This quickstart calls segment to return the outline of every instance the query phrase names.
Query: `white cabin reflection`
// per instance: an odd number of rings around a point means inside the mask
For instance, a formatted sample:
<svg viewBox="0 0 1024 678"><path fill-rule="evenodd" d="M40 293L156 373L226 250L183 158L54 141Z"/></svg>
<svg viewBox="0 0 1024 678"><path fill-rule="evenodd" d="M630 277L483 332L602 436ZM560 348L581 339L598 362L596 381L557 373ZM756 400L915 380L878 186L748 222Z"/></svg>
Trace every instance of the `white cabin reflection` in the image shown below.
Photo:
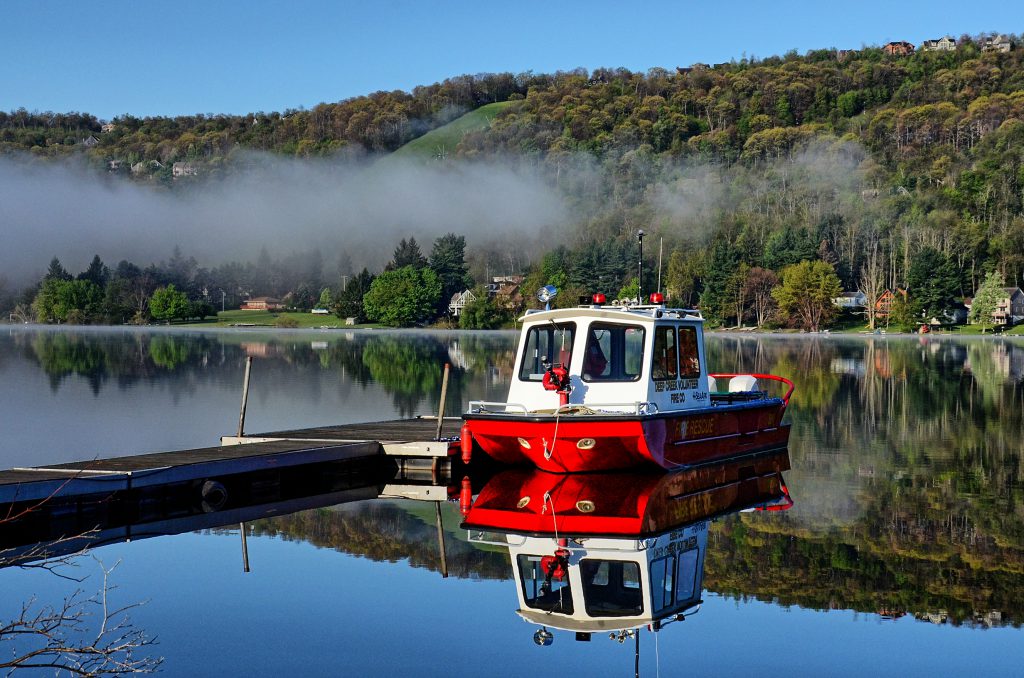
<svg viewBox="0 0 1024 678"><path fill-rule="evenodd" d="M601 474L570 476L518 471L504 472L493 478L481 492L464 522L470 542L508 548L518 599L517 615L540 628L534 637L537 644L546 645L553 641L552 629L575 633L577 640L590 640L593 633L605 633L621 642L643 628L656 632L668 623L697 613L702 601L705 556L711 519L743 510L785 508L792 505L780 472L789 468L788 453L784 452L657 476L630 474ZM608 499L614 486L630 488L622 502L579 500L580 496Z"/></svg>

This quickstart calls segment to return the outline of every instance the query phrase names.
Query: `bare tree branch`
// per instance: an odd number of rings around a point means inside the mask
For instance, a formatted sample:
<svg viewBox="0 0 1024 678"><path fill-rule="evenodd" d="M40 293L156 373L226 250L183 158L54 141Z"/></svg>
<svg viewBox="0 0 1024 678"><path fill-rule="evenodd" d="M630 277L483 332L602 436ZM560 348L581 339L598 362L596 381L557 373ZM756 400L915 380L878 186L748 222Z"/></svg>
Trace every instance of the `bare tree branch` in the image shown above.
<svg viewBox="0 0 1024 678"><path fill-rule="evenodd" d="M129 613L143 603L115 606L110 605L110 593L115 589L110 580L117 564L107 569L98 561L102 575L102 584L96 593L89 595L80 587L55 604L41 603L35 596L23 603L17 616L9 621L0 620L0 673L9 676L20 668L52 669L57 673L87 676L118 675L153 672L161 665L163 658L148 655L144 650L157 642L132 623ZM63 537L23 549L0 550L0 568L40 569L80 585L88 576L74 576L65 572L69 568L76 568L96 530L91 530L69 537ZM0 516L0 524L10 524L40 508L42 501L16 513L9 509L5 516ZM54 557L54 553L74 548L72 553Z"/></svg>

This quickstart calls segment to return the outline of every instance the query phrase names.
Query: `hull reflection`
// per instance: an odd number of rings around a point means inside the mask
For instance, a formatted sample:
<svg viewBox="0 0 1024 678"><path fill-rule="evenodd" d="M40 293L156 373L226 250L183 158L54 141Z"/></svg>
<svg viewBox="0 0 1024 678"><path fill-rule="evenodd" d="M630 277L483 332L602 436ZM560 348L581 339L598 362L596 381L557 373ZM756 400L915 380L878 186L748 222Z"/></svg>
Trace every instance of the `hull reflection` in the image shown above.
<svg viewBox="0 0 1024 678"><path fill-rule="evenodd" d="M575 633L577 640L588 640L594 632L608 633L621 642L645 627L652 631L698 611L701 601L705 553L710 519L740 511L788 508L792 503L781 474L790 468L786 450L673 473L624 473L566 476L534 470L505 470L489 480L469 509L463 523L472 542L501 546L508 549L519 602L517 615L538 627L534 640L544 646L553 641L552 628Z"/></svg>

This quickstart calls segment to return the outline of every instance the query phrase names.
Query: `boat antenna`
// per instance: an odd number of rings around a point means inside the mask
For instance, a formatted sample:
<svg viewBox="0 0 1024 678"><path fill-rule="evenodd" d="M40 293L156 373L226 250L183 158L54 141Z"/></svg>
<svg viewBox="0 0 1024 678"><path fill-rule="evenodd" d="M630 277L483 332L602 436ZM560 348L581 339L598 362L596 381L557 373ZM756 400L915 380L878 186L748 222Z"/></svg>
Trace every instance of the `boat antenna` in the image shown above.
<svg viewBox="0 0 1024 678"><path fill-rule="evenodd" d="M641 228L637 233L639 248L638 273L638 286L637 301L638 305L643 303L642 285L643 267L643 240L645 233Z"/></svg>
<svg viewBox="0 0 1024 678"><path fill-rule="evenodd" d="M657 292L661 293L662 271L663 249L663 237L659 237L659 250L658 269L658 273Z"/></svg>

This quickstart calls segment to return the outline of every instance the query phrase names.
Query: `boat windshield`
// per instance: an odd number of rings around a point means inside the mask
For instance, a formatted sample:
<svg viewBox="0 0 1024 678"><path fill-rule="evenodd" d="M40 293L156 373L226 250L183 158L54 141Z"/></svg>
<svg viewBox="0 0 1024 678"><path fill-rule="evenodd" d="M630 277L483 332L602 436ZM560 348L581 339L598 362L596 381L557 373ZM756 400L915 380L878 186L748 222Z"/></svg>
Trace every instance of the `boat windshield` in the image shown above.
<svg viewBox="0 0 1024 678"><path fill-rule="evenodd" d="M546 611L568 614L572 614L574 610L572 597L567 574L560 579L547 574L541 564L543 556L520 554L517 558L517 564L520 574L525 603L529 607Z"/></svg>
<svg viewBox="0 0 1024 678"><path fill-rule="evenodd" d="M675 327L671 325L664 325L654 328L654 349L652 359L652 378L656 380L676 379L678 375L678 360Z"/></svg>
<svg viewBox="0 0 1024 678"><path fill-rule="evenodd" d="M592 616L609 617L638 616L642 613L642 596L639 566L636 562L584 559L580 563L584 600L587 614Z"/></svg>
<svg viewBox="0 0 1024 678"><path fill-rule="evenodd" d="M635 381L639 379L643 364L644 338L644 327L596 323L592 323L589 328L582 370L582 376L585 381Z"/></svg>
<svg viewBox="0 0 1024 678"><path fill-rule="evenodd" d="M560 365L569 369L576 326L575 323L550 324L534 326L527 332L525 349L523 355L523 360L519 373L520 380L529 381L542 381L546 369L545 364Z"/></svg>
<svg viewBox="0 0 1024 678"><path fill-rule="evenodd" d="M699 594L696 583L699 549L691 549L678 553L673 553L653 561L651 565L651 582L654 613L671 608L677 605L690 602Z"/></svg>

